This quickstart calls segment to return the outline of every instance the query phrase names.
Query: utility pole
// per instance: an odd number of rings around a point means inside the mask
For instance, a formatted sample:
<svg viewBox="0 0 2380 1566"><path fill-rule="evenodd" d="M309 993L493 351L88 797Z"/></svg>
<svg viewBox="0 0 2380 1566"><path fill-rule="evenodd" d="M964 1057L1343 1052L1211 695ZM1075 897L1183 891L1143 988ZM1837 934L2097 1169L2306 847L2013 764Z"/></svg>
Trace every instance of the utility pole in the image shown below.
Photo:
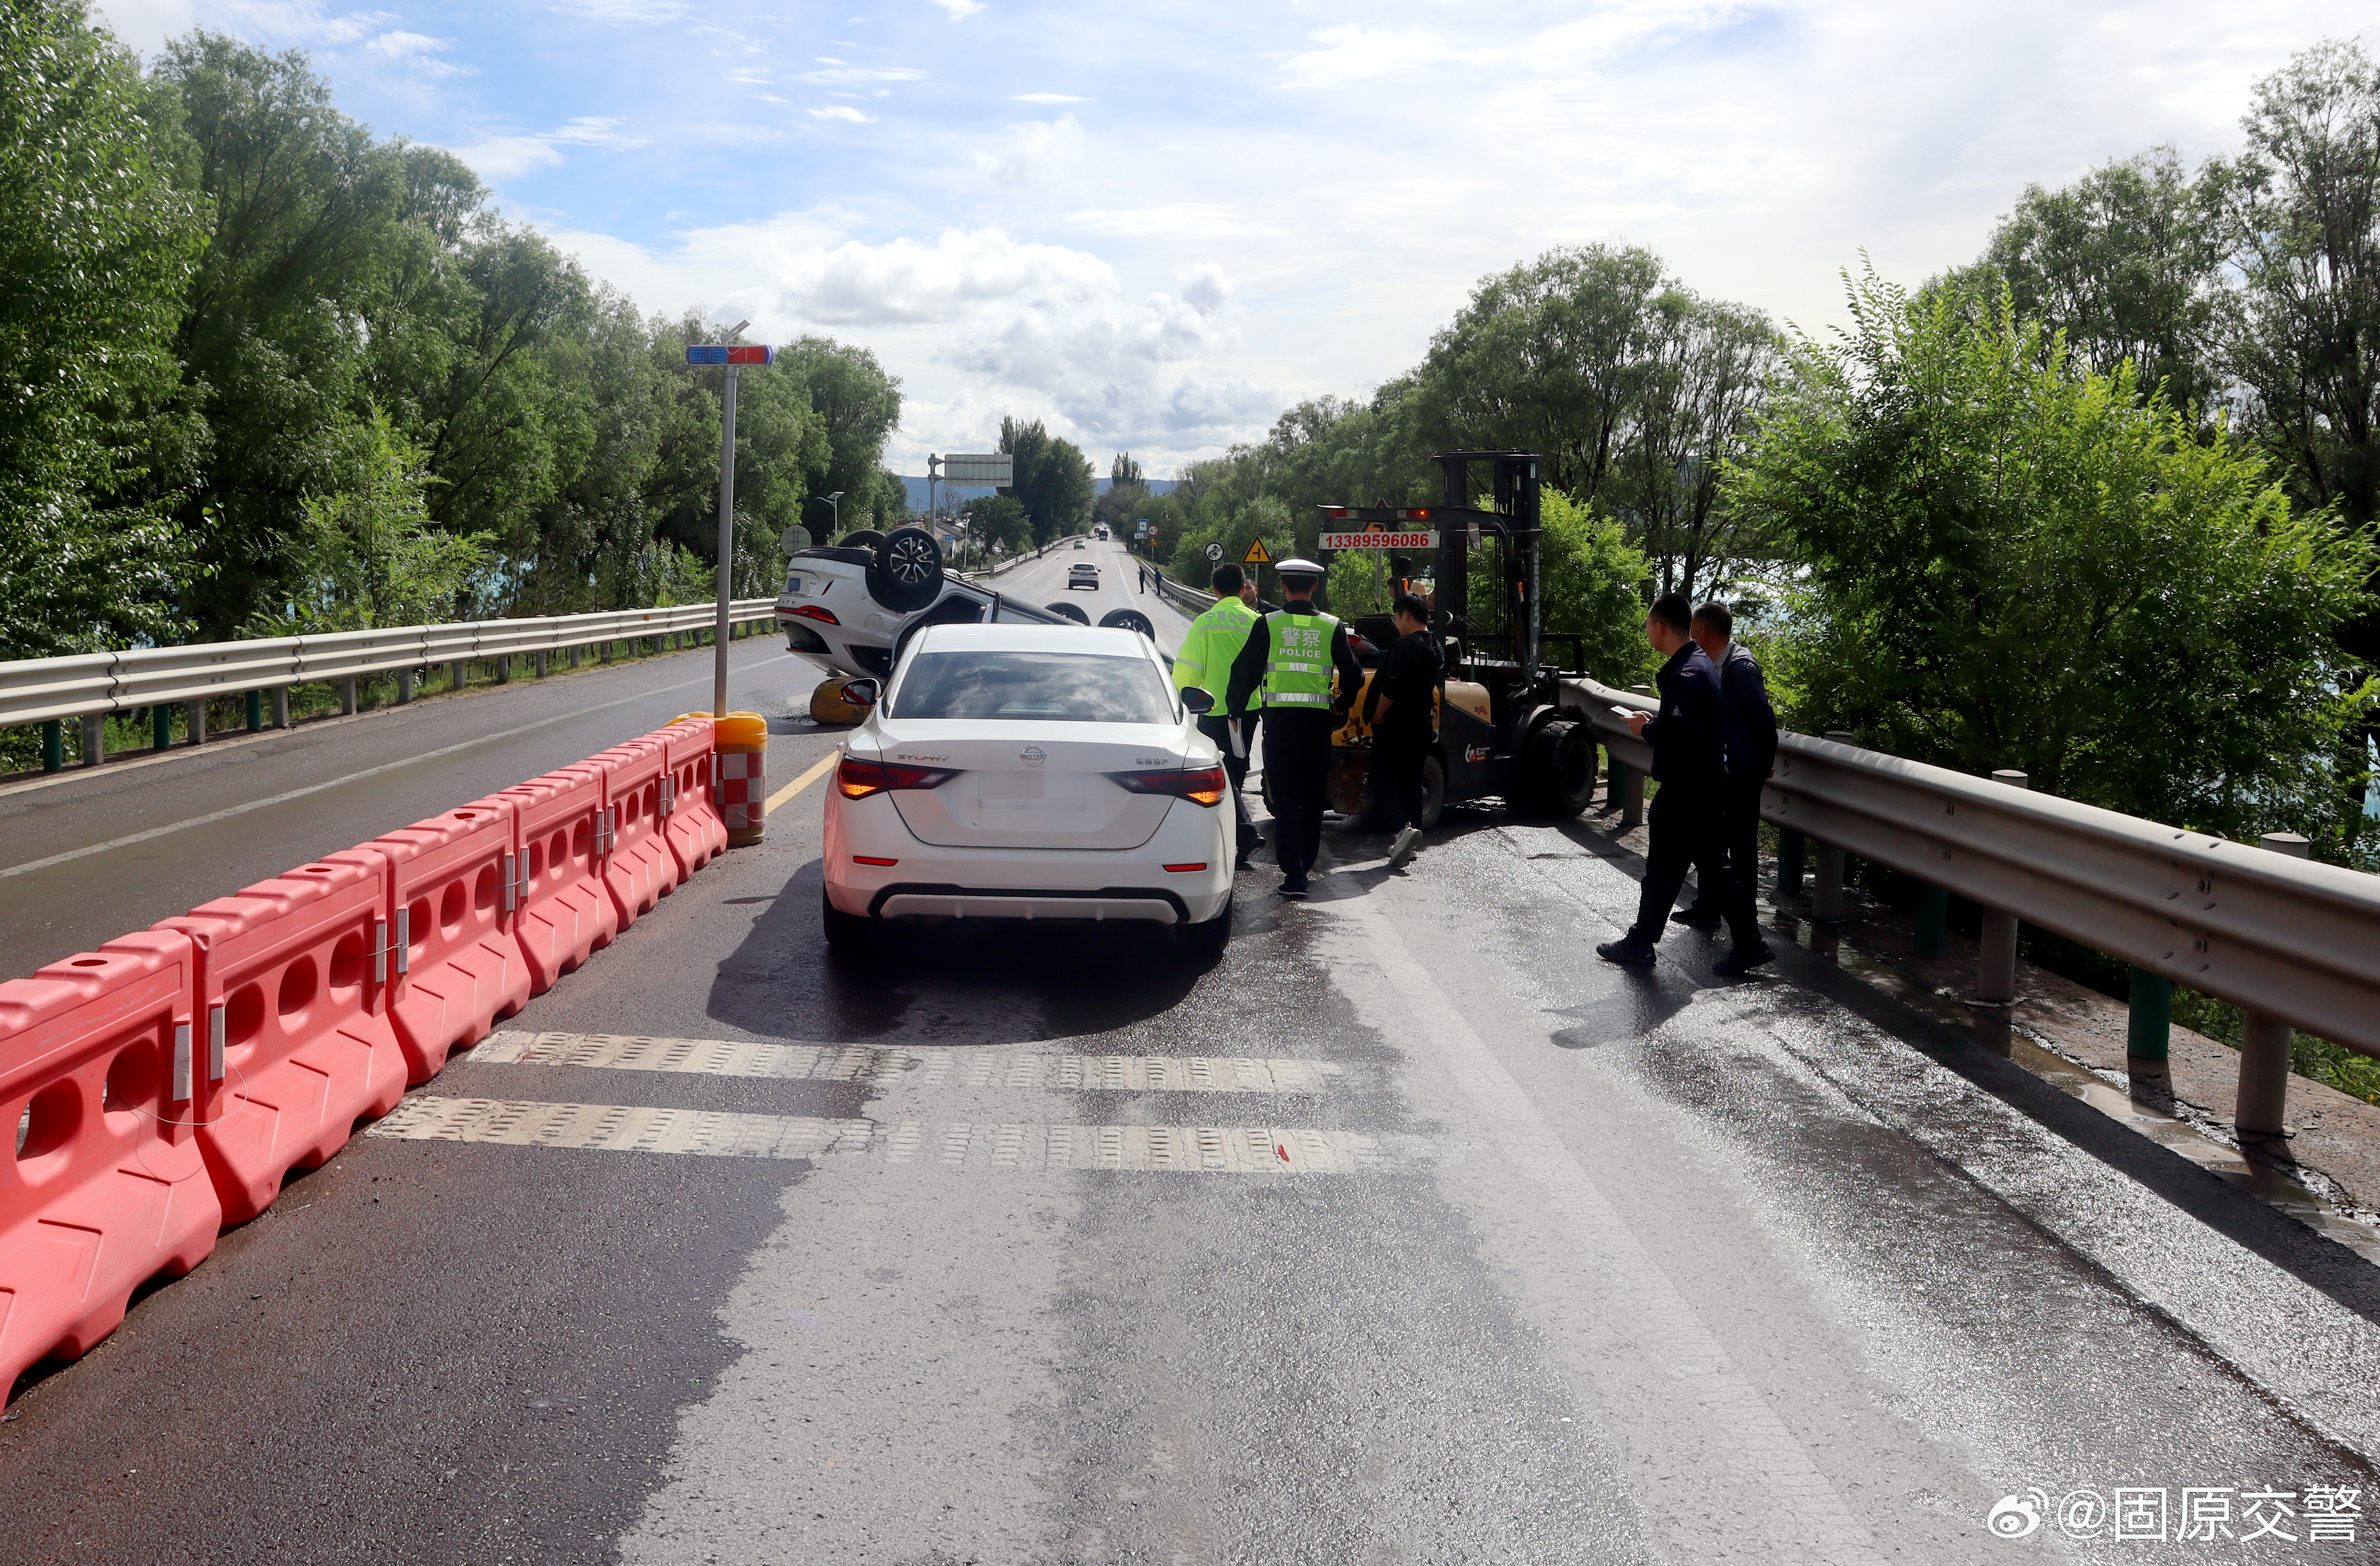
<svg viewBox="0 0 2380 1566"><path fill-rule="evenodd" d="M724 367L722 393L722 430L717 550L714 683L714 716L724 717L728 712L728 663L731 630L735 476L735 438L738 371L743 364L772 364L774 349L764 345L690 345L686 350L688 365L719 363ZM725 334L735 337L750 323L746 320Z"/></svg>

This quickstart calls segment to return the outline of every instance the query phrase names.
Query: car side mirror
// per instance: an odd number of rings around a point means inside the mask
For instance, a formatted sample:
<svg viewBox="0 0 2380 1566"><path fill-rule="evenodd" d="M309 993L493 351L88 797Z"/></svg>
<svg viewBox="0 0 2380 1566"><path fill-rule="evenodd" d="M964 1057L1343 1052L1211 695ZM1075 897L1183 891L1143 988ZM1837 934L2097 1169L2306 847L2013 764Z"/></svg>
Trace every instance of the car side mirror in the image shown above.
<svg viewBox="0 0 2380 1566"><path fill-rule="evenodd" d="M1185 709L1193 715L1203 716L1211 711L1215 704L1215 698L1211 693L1201 688L1188 687L1182 691L1182 702Z"/></svg>
<svg viewBox="0 0 2380 1566"><path fill-rule="evenodd" d="M844 702L858 707L872 708L880 700L880 691L877 679L862 678L845 682L842 688L841 694Z"/></svg>

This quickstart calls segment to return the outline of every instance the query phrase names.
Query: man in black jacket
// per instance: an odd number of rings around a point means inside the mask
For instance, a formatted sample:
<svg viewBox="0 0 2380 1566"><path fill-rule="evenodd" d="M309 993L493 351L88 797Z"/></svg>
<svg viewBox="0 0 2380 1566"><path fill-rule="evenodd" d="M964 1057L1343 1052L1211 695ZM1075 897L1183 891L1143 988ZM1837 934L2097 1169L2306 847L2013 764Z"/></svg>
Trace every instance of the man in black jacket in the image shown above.
<svg viewBox="0 0 2380 1566"><path fill-rule="evenodd" d="M1695 871L1703 895L1721 898L1720 911L1735 938L1734 950L1713 966L1720 975L1739 976L1773 957L1758 931L1751 898L1723 865L1721 824L1725 777L1723 723L1718 670L1690 635L1691 615L1685 596L1669 593L1655 601L1645 623L1646 637L1668 659L1657 677L1661 703L1658 714L1631 716L1630 729L1649 742L1655 754L1651 776L1659 785L1648 811L1648 850L1636 923L1621 939L1598 945L1597 955L1621 966L1648 969L1689 865Z"/></svg>
<svg viewBox="0 0 2380 1566"><path fill-rule="evenodd" d="M1757 905L1759 879L1758 841L1760 799L1765 782L1771 773L1778 746L1778 726L1761 667L1750 652L1731 640L1732 616L1727 605L1714 599L1694 609L1690 633L1718 670L1726 777L1723 788L1722 838L1729 871ZM1706 888L1699 890L1692 907L1670 914L1672 921L1708 932L1721 924L1720 905Z"/></svg>
<svg viewBox="0 0 2380 1566"><path fill-rule="evenodd" d="M1390 869L1402 869L1419 849L1426 801L1425 765L1435 733L1433 697L1444 671L1441 652L1428 627L1429 611L1419 596L1401 592L1394 603L1394 620L1399 635L1370 680L1366 722L1372 728L1371 782L1374 794L1398 828L1389 859Z"/></svg>

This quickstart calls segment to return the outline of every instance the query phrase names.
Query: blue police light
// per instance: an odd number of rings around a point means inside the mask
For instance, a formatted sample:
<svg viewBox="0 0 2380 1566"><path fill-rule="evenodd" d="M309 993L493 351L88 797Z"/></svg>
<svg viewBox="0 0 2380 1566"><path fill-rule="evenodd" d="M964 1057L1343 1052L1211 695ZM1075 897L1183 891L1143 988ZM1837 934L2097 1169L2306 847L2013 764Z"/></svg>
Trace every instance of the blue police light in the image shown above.
<svg viewBox="0 0 2380 1566"><path fill-rule="evenodd" d="M773 347L767 345L690 345L686 350L686 362L690 365L719 364L722 365L773 364Z"/></svg>

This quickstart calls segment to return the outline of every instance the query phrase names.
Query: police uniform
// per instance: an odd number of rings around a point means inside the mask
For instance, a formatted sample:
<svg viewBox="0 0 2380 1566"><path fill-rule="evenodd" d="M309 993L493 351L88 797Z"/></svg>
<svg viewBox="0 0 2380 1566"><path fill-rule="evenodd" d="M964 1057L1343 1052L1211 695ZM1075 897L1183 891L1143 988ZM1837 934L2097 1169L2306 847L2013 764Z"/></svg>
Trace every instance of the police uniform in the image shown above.
<svg viewBox="0 0 2380 1566"><path fill-rule="evenodd" d="M1240 724L1242 741L1235 751L1221 697L1232 667L1259 616L1236 594L1225 594L1192 622L1173 660L1173 681L1177 690L1198 688L1216 697L1216 708L1196 719L1199 730L1217 745L1234 792L1238 851L1243 859L1263 841L1249 817L1243 793L1249 759L1254 751L1253 720Z"/></svg>
<svg viewBox="0 0 2380 1566"><path fill-rule="evenodd" d="M1333 732L1339 721L1339 701L1351 701L1364 675L1343 625L1305 600L1295 600L1259 619L1232 667L1227 702L1232 716L1244 716L1253 704L1263 717L1265 764L1276 821L1272 846L1283 872L1282 895L1297 899L1306 896L1308 874L1318 857ZM1291 558L1275 566L1286 587L1302 581L1319 584L1324 569L1309 561ZM1336 672L1343 696L1334 701L1331 679Z"/></svg>

